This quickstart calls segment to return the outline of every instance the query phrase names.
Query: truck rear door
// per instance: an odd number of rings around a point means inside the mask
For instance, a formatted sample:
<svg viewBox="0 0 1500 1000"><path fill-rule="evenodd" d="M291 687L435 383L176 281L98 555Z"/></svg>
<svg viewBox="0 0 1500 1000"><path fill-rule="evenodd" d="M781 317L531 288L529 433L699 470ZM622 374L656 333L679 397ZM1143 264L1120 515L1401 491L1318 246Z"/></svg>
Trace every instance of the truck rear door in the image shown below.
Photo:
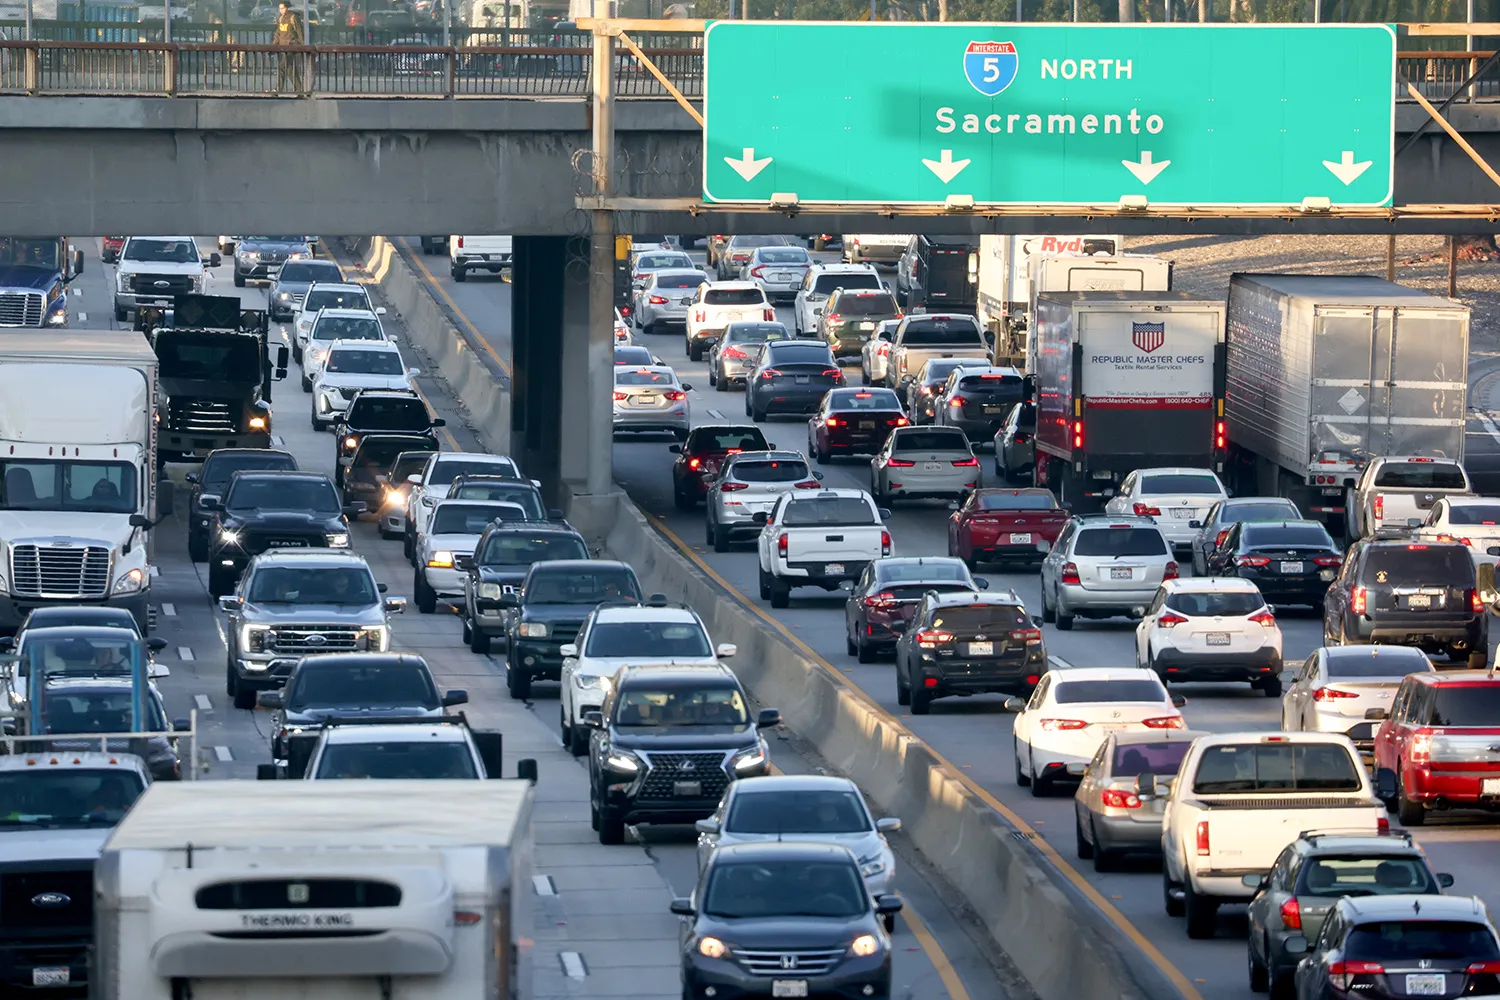
<svg viewBox="0 0 1500 1000"><path fill-rule="evenodd" d="M886 532L869 500L861 496L843 496L827 493L796 499L788 504L783 514L781 527L787 539L786 558L790 564L830 564L867 561L880 558L884 548L888 547Z"/></svg>

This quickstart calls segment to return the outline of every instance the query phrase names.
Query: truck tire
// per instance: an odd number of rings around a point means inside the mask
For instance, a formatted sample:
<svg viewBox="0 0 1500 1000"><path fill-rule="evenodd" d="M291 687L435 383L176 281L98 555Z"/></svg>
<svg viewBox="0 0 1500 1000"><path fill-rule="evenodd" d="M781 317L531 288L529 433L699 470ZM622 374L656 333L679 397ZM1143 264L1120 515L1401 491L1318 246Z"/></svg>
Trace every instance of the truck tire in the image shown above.
<svg viewBox="0 0 1500 1000"><path fill-rule="evenodd" d="M190 533L188 539L188 548L191 561L195 563L205 562L208 557L208 542L206 537Z"/></svg>
<svg viewBox="0 0 1500 1000"><path fill-rule="evenodd" d="M1192 887L1190 881L1184 880L1184 911L1186 918L1188 938L1196 940L1212 939L1215 935L1218 906L1217 902L1208 897L1197 894Z"/></svg>
<svg viewBox="0 0 1500 1000"><path fill-rule="evenodd" d="M506 677L508 691L512 699L522 701L528 700L530 693L530 677L520 665L515 662L514 655L507 656Z"/></svg>
<svg viewBox="0 0 1500 1000"><path fill-rule="evenodd" d="M231 593L235 582L219 566L211 563L208 573L207 589L210 597L216 600Z"/></svg>
<svg viewBox="0 0 1500 1000"><path fill-rule="evenodd" d="M1044 623L1048 624L1052 624L1056 622L1056 614L1054 609L1051 604L1047 601L1045 586L1042 587L1042 618Z"/></svg>
<svg viewBox="0 0 1500 1000"><path fill-rule="evenodd" d="M246 278L236 269L233 276L233 282L235 287L242 288L246 287Z"/></svg>
<svg viewBox="0 0 1500 1000"><path fill-rule="evenodd" d="M1411 827L1425 825L1426 809L1421 803L1410 800L1405 793L1404 778L1398 775L1397 817L1404 826Z"/></svg>
<svg viewBox="0 0 1500 1000"><path fill-rule="evenodd" d="M758 582L759 586L759 596L761 600L769 600L771 596L771 577L763 568L759 572Z"/></svg>
<svg viewBox="0 0 1500 1000"><path fill-rule="evenodd" d="M790 587L789 585L773 577L770 584L770 594L769 599L772 609L785 609L789 607Z"/></svg>
<svg viewBox="0 0 1500 1000"><path fill-rule="evenodd" d="M1184 912L1184 905L1183 901L1175 898L1172 893L1175 886L1171 879L1164 861L1163 863L1163 892L1164 908L1167 915L1173 917L1181 917Z"/></svg>
<svg viewBox="0 0 1500 1000"><path fill-rule="evenodd" d="M603 805L599 811L599 842L604 845L619 845L624 843L624 821L618 810Z"/></svg>
<svg viewBox="0 0 1500 1000"><path fill-rule="evenodd" d="M475 654L488 654L490 647L490 636L479 628L470 625L469 647Z"/></svg>
<svg viewBox="0 0 1500 1000"><path fill-rule="evenodd" d="M453 280L457 282L462 282L466 281L467 270L462 267L455 266L450 269L450 273Z"/></svg>
<svg viewBox="0 0 1500 1000"><path fill-rule="evenodd" d="M413 594L419 613L424 614L435 614L437 597L436 592L426 583L424 575L420 569L416 569L414 573Z"/></svg>

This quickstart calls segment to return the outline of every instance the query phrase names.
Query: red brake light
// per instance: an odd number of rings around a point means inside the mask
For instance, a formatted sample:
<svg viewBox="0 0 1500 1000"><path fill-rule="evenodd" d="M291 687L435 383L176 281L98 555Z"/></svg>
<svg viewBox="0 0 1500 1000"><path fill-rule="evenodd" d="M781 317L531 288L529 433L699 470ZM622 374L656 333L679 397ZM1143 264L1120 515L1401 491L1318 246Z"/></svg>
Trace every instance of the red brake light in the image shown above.
<svg viewBox="0 0 1500 1000"><path fill-rule="evenodd" d="M761 374L761 378L767 380L783 375L779 370L773 369L764 369Z"/></svg>
<svg viewBox="0 0 1500 1000"><path fill-rule="evenodd" d="M785 532L778 536L777 546L779 555L786 556L788 552L788 536Z"/></svg>
<svg viewBox="0 0 1500 1000"><path fill-rule="evenodd" d="M881 536L882 556L890 556L892 549L892 540L888 531L883 530Z"/></svg>
<svg viewBox="0 0 1500 1000"><path fill-rule="evenodd" d="M706 310L700 309L695 311L695 318L697 322L704 322L706 318Z"/></svg>
<svg viewBox="0 0 1500 1000"><path fill-rule="evenodd" d="M841 314L833 313L827 313L824 318L827 322L834 323L838 323L842 321L842 317Z"/></svg>
<svg viewBox="0 0 1500 1000"><path fill-rule="evenodd" d="M764 319L767 321L775 321L776 317L774 307L767 307L764 311Z"/></svg>
<svg viewBox="0 0 1500 1000"><path fill-rule="evenodd" d="M898 467L905 468L914 466L915 462L892 458L887 460L887 465L890 467Z"/></svg>
<svg viewBox="0 0 1500 1000"><path fill-rule="evenodd" d="M953 634L938 630L925 630L917 633L916 637L920 646L924 648L933 648L937 645L951 642L954 638Z"/></svg>
<svg viewBox="0 0 1500 1000"><path fill-rule="evenodd" d="M698 470L702 465L701 459L695 457L689 459L687 463L688 468L692 470Z"/></svg>
<svg viewBox="0 0 1500 1000"><path fill-rule="evenodd" d="M1073 449L1082 449L1084 438L1083 421L1074 421L1073 438Z"/></svg>
<svg viewBox="0 0 1500 1000"><path fill-rule="evenodd" d="M1334 961L1328 965L1328 976L1331 984L1337 989L1342 992L1350 990L1354 977L1361 975L1382 975L1385 971L1381 963L1361 961Z"/></svg>
<svg viewBox="0 0 1500 1000"><path fill-rule="evenodd" d="M951 463L956 467L975 467L979 466L978 458L972 457L967 460L958 460Z"/></svg>
<svg viewBox="0 0 1500 1000"><path fill-rule="evenodd" d="M1469 593L1471 604L1471 611L1476 614L1481 614L1486 610L1483 602L1477 590L1470 590Z"/></svg>
<svg viewBox="0 0 1500 1000"><path fill-rule="evenodd" d="M726 482L719 487L721 492L733 492L748 489L748 484L735 482Z"/></svg>
<svg viewBox="0 0 1500 1000"><path fill-rule="evenodd" d="M462 249L464 246L464 237L459 235L458 242L458 247Z"/></svg>
<svg viewBox="0 0 1500 1000"><path fill-rule="evenodd" d="M1219 532L1215 540L1215 546L1222 545L1223 543L1230 533L1230 529L1224 529Z"/></svg>
<svg viewBox="0 0 1500 1000"><path fill-rule="evenodd" d="M758 266L751 268L750 274L755 277L762 277L765 269L765 265L758 265Z"/></svg>
<svg viewBox="0 0 1500 1000"><path fill-rule="evenodd" d="M1023 444L1029 442L1031 439L1030 435L1018 432L1014 437L1014 442L1017 444Z"/></svg>
<svg viewBox="0 0 1500 1000"><path fill-rule="evenodd" d="M749 357L737 347L730 346L721 353L722 357L738 359L745 359Z"/></svg>
<svg viewBox="0 0 1500 1000"><path fill-rule="evenodd" d="M686 393L679 390L671 390L664 393L664 397L670 401L680 401L686 399Z"/></svg>
<svg viewBox="0 0 1500 1000"><path fill-rule="evenodd" d="M895 602L895 597L893 593L889 592L882 592L876 595L869 595L864 598L863 602L867 607L878 608L888 608L894 606Z"/></svg>
<svg viewBox="0 0 1500 1000"><path fill-rule="evenodd" d="M1147 729L1186 729L1186 723L1180 715L1158 717L1145 719L1141 722Z"/></svg>
<svg viewBox="0 0 1500 1000"><path fill-rule="evenodd" d="M1166 612L1157 619L1157 624L1162 627L1167 628L1175 627L1175 625L1187 623L1189 619L1183 616L1170 612Z"/></svg>
<svg viewBox="0 0 1500 1000"><path fill-rule="evenodd" d="M1135 809L1141 807L1141 801L1137 795L1131 792L1115 789L1107 789L1102 792L1102 805L1106 807Z"/></svg>
<svg viewBox="0 0 1500 1000"><path fill-rule="evenodd" d="M1342 565L1342 558L1337 556L1321 556L1314 559L1315 566L1324 567L1330 567Z"/></svg>
<svg viewBox="0 0 1500 1000"><path fill-rule="evenodd" d="M840 422L838 418L834 416L830 416L824 419L825 426L831 427L835 427L839 426Z"/></svg>
<svg viewBox="0 0 1500 1000"><path fill-rule="evenodd" d="M961 396L951 396L948 401L948 405L953 406L962 406L966 404L967 400Z"/></svg>
<svg viewBox="0 0 1500 1000"><path fill-rule="evenodd" d="M1357 693L1330 688L1321 688L1314 692L1313 697L1315 701L1322 702L1332 701L1338 699L1347 699L1360 697Z"/></svg>
<svg viewBox="0 0 1500 1000"><path fill-rule="evenodd" d="M1500 961L1493 961L1488 961L1471 963L1467 968L1468 974L1500 974Z"/></svg>
<svg viewBox="0 0 1500 1000"><path fill-rule="evenodd" d="M1215 449L1222 450L1226 448L1226 423L1221 420L1216 422L1215 435Z"/></svg>
<svg viewBox="0 0 1500 1000"><path fill-rule="evenodd" d="M909 423L908 418L903 416L895 418L894 426L905 426Z"/></svg>
<svg viewBox="0 0 1500 1000"><path fill-rule="evenodd" d="M1414 458L1409 458L1406 460L1410 463L1431 463L1434 459L1423 457L1416 457Z"/></svg>
<svg viewBox="0 0 1500 1000"><path fill-rule="evenodd" d="M795 483L795 488L806 489L815 489L820 488L822 484L815 478L806 480Z"/></svg>
<svg viewBox="0 0 1500 1000"><path fill-rule="evenodd" d="M1198 822L1196 829L1196 854L1199 856L1208 856L1210 853L1210 845L1209 824L1207 820Z"/></svg>
<svg viewBox="0 0 1500 1000"><path fill-rule="evenodd" d="M1175 561L1171 561L1166 564L1164 571L1164 580L1171 580L1179 578L1179 569L1178 565Z"/></svg>
<svg viewBox="0 0 1500 1000"><path fill-rule="evenodd" d="M841 380L843 374L841 369L837 368L827 368L822 371L823 376L833 378L837 380Z"/></svg>
<svg viewBox="0 0 1500 1000"><path fill-rule="evenodd" d="M627 394L622 392L616 391L613 395L614 400L618 401L622 401L628 398Z"/></svg>
<svg viewBox="0 0 1500 1000"><path fill-rule="evenodd" d="M1069 562L1064 565L1061 575L1061 583L1068 584L1080 585L1081 581L1076 564Z"/></svg>
<svg viewBox="0 0 1500 1000"><path fill-rule="evenodd" d="M1268 557L1240 555L1236 557L1235 562L1237 566L1262 567L1269 565L1271 561Z"/></svg>
<svg viewBox="0 0 1500 1000"><path fill-rule="evenodd" d="M1049 732L1058 731L1074 731L1086 728L1088 724L1085 720L1059 719L1040 719L1039 724L1042 729Z"/></svg>
<svg viewBox="0 0 1500 1000"><path fill-rule="evenodd" d="M1352 609L1354 613L1363 615L1367 612L1368 590L1364 587L1355 587L1352 593Z"/></svg>
<svg viewBox="0 0 1500 1000"><path fill-rule="evenodd" d="M1374 499L1373 504L1373 510L1374 516L1377 520L1383 518L1384 507L1383 494L1377 494Z"/></svg>
<svg viewBox="0 0 1500 1000"><path fill-rule="evenodd" d="M1408 744L1408 756L1413 764L1424 764L1429 762L1433 732L1431 728L1422 728L1415 731Z"/></svg>
<svg viewBox="0 0 1500 1000"><path fill-rule="evenodd" d="M1019 642L1039 642L1043 639L1040 629L1022 629L1010 632L1009 637L1012 641Z"/></svg>
<svg viewBox="0 0 1500 1000"><path fill-rule="evenodd" d="M1297 930L1301 929L1300 905L1296 897L1291 897L1280 906L1280 915L1283 925L1286 929Z"/></svg>
<svg viewBox="0 0 1500 1000"><path fill-rule="evenodd" d="M1133 507L1134 513L1138 516L1150 516L1154 517L1161 516L1161 510L1156 507L1150 506L1144 503L1136 502Z"/></svg>
<svg viewBox="0 0 1500 1000"><path fill-rule="evenodd" d="M650 304L661 305L666 304L668 300L664 297L654 295L649 297L648 301Z"/></svg>
<svg viewBox="0 0 1500 1000"><path fill-rule="evenodd" d="M1263 610L1250 616L1248 620L1262 625L1266 627L1274 627L1276 623L1274 615L1268 610Z"/></svg>

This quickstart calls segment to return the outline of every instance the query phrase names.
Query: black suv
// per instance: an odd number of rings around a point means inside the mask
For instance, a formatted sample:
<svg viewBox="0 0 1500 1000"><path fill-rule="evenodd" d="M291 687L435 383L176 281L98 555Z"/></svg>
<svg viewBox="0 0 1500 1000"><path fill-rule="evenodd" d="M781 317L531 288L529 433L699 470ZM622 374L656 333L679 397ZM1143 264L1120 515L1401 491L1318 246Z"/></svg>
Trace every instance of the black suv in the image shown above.
<svg viewBox="0 0 1500 1000"><path fill-rule="evenodd" d="M326 475L307 472L235 472L222 499L207 498L201 502L204 510L215 516L210 527L208 589L214 599L231 593L240 574L253 556L267 551L290 548L348 548L350 543L348 516L357 516L367 508L361 501L344 507Z"/></svg>
<svg viewBox="0 0 1500 1000"><path fill-rule="evenodd" d="M1484 667L1488 648L1487 614L1477 590L1475 568L1468 548L1462 544L1383 539L1379 537L1355 542L1346 553L1341 571L1324 597L1324 645L1384 643L1417 647L1429 653L1445 652L1454 659L1469 657L1472 666Z"/></svg>
<svg viewBox="0 0 1500 1000"><path fill-rule="evenodd" d="M298 465L294 456L286 451L251 448L227 448L210 451L199 471L187 474L186 479L191 488L188 525L188 546L190 558L195 562L204 562L208 557L210 534L215 515L203 507L201 502L209 496L220 500L234 473L244 471L298 471Z"/></svg>
<svg viewBox="0 0 1500 1000"><path fill-rule="evenodd" d="M446 708L468 703L467 691L452 689L440 695L426 661L420 656L403 653L348 653L310 656L299 659L283 689L259 692L259 706L271 709L271 751L278 764L286 764L289 737L320 727L330 718L391 718L442 717Z"/></svg>
<svg viewBox="0 0 1500 1000"><path fill-rule="evenodd" d="M514 609L508 620L507 667L507 687L513 699L528 699L532 680L559 680L562 661L561 646L574 642L586 618L598 604L607 601L645 599L634 570L627 563L602 560L559 560L533 563L518 591L500 594L500 607Z"/></svg>
<svg viewBox="0 0 1500 1000"><path fill-rule="evenodd" d="M668 450L676 454L672 470L674 502L679 510L692 510L706 495L709 483L716 479L724 460L730 455L746 451L772 450L775 446L768 443L760 428L753 424L736 425L701 425L693 428L683 443L671 445Z"/></svg>
<svg viewBox="0 0 1500 1000"><path fill-rule="evenodd" d="M508 642L509 622L514 610L503 603L504 595L515 596L534 563L559 560L588 560L589 550L583 536L570 525L560 519L551 523L534 523L496 520L486 529L476 544L475 555L466 572L462 605L463 639L475 653L488 653L492 639L500 638Z"/></svg>
<svg viewBox="0 0 1500 1000"><path fill-rule="evenodd" d="M922 597L909 623L891 622L892 628L901 633L896 646L896 681L898 705L909 705L913 714L928 714L932 699L956 695L965 696L982 693L1002 693L1028 698L1049 665L1038 618L1028 617L1022 602L1013 592L930 592Z"/></svg>
<svg viewBox="0 0 1500 1000"><path fill-rule="evenodd" d="M366 502L370 510L377 511L383 506L386 492L393 487L392 470L399 455L415 452L431 454L441 450L435 438L417 435L372 433L361 438L350 457L350 464L345 472L342 484L343 495L346 501L359 500Z"/></svg>
<svg viewBox="0 0 1500 1000"><path fill-rule="evenodd" d="M584 724L598 732L591 740L589 756L591 820L602 844L622 844L625 825L645 822L667 824L694 823L713 814L731 780L769 774L769 751L758 730L780 725L780 712L769 707L752 716L747 697L733 671L721 666L625 667L616 674L613 686L600 711L584 713Z"/></svg>
<svg viewBox="0 0 1500 1000"><path fill-rule="evenodd" d="M437 442L436 429L445 425L445 420L433 416L420 396L413 390L365 389L358 392L333 427L335 438L335 481L340 487L361 439L366 435L381 434L398 434L425 437Z"/></svg>

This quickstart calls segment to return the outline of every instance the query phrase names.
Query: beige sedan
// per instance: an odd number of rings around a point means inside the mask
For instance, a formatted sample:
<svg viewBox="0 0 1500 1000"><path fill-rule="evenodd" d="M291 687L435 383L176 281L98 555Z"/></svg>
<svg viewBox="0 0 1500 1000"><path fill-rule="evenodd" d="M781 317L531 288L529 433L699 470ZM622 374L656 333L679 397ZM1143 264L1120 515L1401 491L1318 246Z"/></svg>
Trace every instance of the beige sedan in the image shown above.
<svg viewBox="0 0 1500 1000"><path fill-rule="evenodd" d="M1089 764L1070 764L1067 771L1081 780L1075 798L1077 857L1093 861L1096 871L1108 871L1123 854L1160 855L1162 818L1170 787L1191 743L1206 733L1192 730L1164 729L1158 732L1119 732L1108 735Z"/></svg>

